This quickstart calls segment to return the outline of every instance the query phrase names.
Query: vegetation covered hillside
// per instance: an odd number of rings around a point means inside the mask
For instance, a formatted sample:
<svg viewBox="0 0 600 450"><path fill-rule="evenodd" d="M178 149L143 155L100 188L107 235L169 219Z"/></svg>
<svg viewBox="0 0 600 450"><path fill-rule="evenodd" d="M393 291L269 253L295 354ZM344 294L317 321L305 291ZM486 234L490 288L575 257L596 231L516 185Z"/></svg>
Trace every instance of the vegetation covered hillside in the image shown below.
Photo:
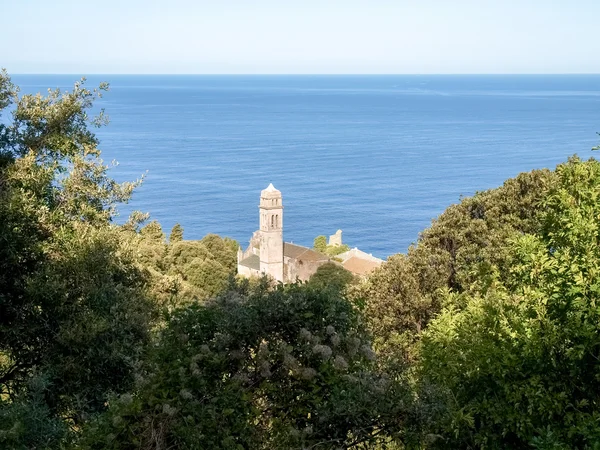
<svg viewBox="0 0 600 450"><path fill-rule="evenodd" d="M237 242L214 235L188 242L179 224L166 236L159 224L136 212L122 226L115 222L116 207L130 198L137 183L115 183L102 162L92 127L106 122L104 116L88 117L94 101L108 86L89 91L81 81L69 92L50 91L47 96L20 96L4 71L0 77L0 312L0 449L157 449L522 448L597 448L600 444L600 337L598 307L600 252L600 162L573 157L555 169L527 172L449 207L405 254L394 255L366 280L358 280L334 264L323 266L309 282L278 286L269 279L244 280L235 278Z"/></svg>

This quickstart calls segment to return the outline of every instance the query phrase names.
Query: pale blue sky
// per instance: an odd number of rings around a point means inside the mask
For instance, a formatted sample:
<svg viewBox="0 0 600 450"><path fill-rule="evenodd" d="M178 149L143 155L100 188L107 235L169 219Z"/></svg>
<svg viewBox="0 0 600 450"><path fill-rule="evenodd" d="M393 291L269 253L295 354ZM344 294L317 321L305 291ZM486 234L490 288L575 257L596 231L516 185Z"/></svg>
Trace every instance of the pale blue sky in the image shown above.
<svg viewBox="0 0 600 450"><path fill-rule="evenodd" d="M399 73L600 73L600 0L255 0L77 0L0 0L3 34L0 50L0 64L12 73Z"/></svg>

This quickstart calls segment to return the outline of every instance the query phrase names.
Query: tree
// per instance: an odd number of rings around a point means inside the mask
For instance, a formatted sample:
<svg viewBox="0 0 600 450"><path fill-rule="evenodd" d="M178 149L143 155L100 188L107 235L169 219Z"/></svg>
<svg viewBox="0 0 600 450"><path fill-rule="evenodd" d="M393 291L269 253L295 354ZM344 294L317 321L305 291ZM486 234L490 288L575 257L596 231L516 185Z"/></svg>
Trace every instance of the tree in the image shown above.
<svg viewBox="0 0 600 450"><path fill-rule="evenodd" d="M79 425L89 414L103 409L108 391L122 391L130 385L137 360L148 340L154 309L146 290L144 276L135 262L129 240L121 228L112 224L117 204L129 198L137 183L117 183L108 176L90 126L106 123L103 113L90 121L88 114L95 98L108 88L106 84L90 92L83 81L76 83L72 92L49 91L48 95L18 95L5 72L0 77L0 107L13 107L11 120L5 120L0 127L0 296L0 392L5 406L26 399L32 377L42 376L47 382L43 397L49 412Z"/></svg>
<svg viewBox="0 0 600 450"><path fill-rule="evenodd" d="M152 221L140 228L139 232L132 232L130 238L135 244L137 251L136 259L148 269L157 273L165 271L165 259L168 253L168 247L165 240L165 235L160 224L156 221Z"/></svg>
<svg viewBox="0 0 600 450"><path fill-rule="evenodd" d="M237 251L239 244L234 240L227 238L222 238L213 234L209 234L199 241L191 241L185 240L177 241L169 245L168 251L163 264L165 273L169 275L178 275L197 290L198 298L205 299L216 295L226 288L229 278L235 275L237 267Z"/></svg>
<svg viewBox="0 0 600 450"><path fill-rule="evenodd" d="M356 281L352 273L339 264L333 262L329 262L318 267L317 271L311 276L308 283L316 288L321 290L332 289L341 293L347 286Z"/></svg>
<svg viewBox="0 0 600 450"><path fill-rule="evenodd" d="M597 220L600 215L600 163L593 160L586 162L573 158L556 169L558 182L552 186L543 202L538 232L516 236L508 248L510 270L502 274L497 266L491 284L475 283L467 293L447 295L443 313L432 322L423 339L423 375L447 390L448 419L437 429L446 436L441 447L466 448L594 448L600 440L599 412L600 392L596 386L600 368L600 314L597 307L600 297L600 227Z"/></svg>
<svg viewBox="0 0 600 450"><path fill-rule="evenodd" d="M433 222L431 227L421 233L416 244L410 247L406 255L395 255L373 272L364 283L351 290L351 295L356 303L364 305L365 317L374 336L377 350L396 357L402 355L410 360L417 358L420 337L430 321L440 312L444 293L449 290L459 293L489 284L497 272L501 277L510 270L511 264L508 242L518 234L535 232L539 227L539 216L543 211L542 201L556 182L556 174L548 170L535 170L508 180L499 188L477 193L474 197L462 199L460 203L450 206Z"/></svg>
<svg viewBox="0 0 600 450"><path fill-rule="evenodd" d="M4 401L0 397L0 447L14 449L59 449L66 440L68 432L67 424L51 411L44 397L49 388L46 380L40 377L34 377L28 382L27 390L9 402Z"/></svg>
<svg viewBox="0 0 600 450"><path fill-rule="evenodd" d="M252 291L246 281L236 285L213 301L192 305L175 313L154 358L154 369L132 395L126 394L114 400L109 411L87 431L83 447L118 449L152 446L162 448L267 448L271 449L310 448L345 448L362 443L370 445L386 441L385 432L405 423L415 413L413 397L405 384L376 371L374 361L375 357L356 311L339 293L318 290L306 285L295 284L268 289L268 282L264 280ZM410 439L410 428L402 428L404 439Z"/></svg>
<svg viewBox="0 0 600 450"><path fill-rule="evenodd" d="M322 252L320 253L325 253L325 252L327 245L327 240L326 236L322 235L318 235L314 240L313 248L317 251Z"/></svg>
<svg viewBox="0 0 600 450"><path fill-rule="evenodd" d="M146 225L141 228L140 233L141 236L148 239L153 240L159 243L165 243L166 236L165 235L160 224L157 221L153 220Z"/></svg>
<svg viewBox="0 0 600 450"><path fill-rule="evenodd" d="M320 236L315 237L313 247L315 250L328 256L334 257L335 256L350 250L349 246L345 244L339 245L328 245L326 236L320 235Z"/></svg>
<svg viewBox="0 0 600 450"><path fill-rule="evenodd" d="M178 223L173 226L173 227L170 233L169 238L169 243L172 244L183 240L183 233L184 231L182 226Z"/></svg>

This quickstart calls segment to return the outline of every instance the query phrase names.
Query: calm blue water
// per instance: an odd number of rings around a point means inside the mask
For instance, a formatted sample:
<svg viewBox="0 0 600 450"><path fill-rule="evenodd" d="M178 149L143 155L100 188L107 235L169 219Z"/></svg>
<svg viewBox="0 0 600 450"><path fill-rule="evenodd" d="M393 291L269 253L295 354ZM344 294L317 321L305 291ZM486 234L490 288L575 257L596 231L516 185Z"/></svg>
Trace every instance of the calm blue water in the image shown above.
<svg viewBox="0 0 600 450"><path fill-rule="evenodd" d="M111 90L99 103L111 117L111 125L98 131L105 161L116 159L121 164L111 172L119 180L133 180L147 171L147 179L121 215L135 209L149 212L168 231L176 221L183 225L186 238L197 239L210 232L234 238L245 245L258 224L258 193L271 182L283 193L285 209L285 240L310 246L316 234L332 234L341 227L345 242L381 257L405 251L423 229L450 204L476 191L496 187L507 178L534 168L553 167L574 153L586 158L592 154L590 148L600 142L600 76L133 76L109 75L87 77L90 87L103 80L111 82ZM36 92L51 87L68 88L77 77L61 75L19 75L12 78L26 92Z"/></svg>

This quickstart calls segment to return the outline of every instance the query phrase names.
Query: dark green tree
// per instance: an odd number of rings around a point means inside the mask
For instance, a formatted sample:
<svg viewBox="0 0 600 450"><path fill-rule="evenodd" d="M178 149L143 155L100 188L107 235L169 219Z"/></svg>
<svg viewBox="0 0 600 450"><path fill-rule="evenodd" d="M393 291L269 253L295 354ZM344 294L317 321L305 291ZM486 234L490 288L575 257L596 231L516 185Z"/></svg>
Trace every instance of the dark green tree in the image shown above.
<svg viewBox="0 0 600 450"><path fill-rule="evenodd" d="M50 410L44 395L50 388L47 384L47 380L40 377L33 377L29 382L26 390L9 401L0 398L0 444L2 448L19 450L34 449L49 449L60 448L65 444L68 431L67 424Z"/></svg>
<svg viewBox="0 0 600 450"><path fill-rule="evenodd" d="M108 413L87 431L83 448L123 449L152 447L163 448L252 448L256 449L347 448L364 444L365 448L390 441L391 436L409 441L413 431L406 424L418 414L412 394L400 377L390 377L376 371L375 356L356 310L338 293L297 284L268 289L268 282L264 281L252 290L246 282L235 286L214 300L178 311L171 320L154 358L153 370L132 395L126 394L114 400ZM399 427L403 433L394 434Z"/></svg>
<svg viewBox="0 0 600 450"><path fill-rule="evenodd" d="M356 281L352 273L345 269L339 264L333 262L329 262L319 267L315 273L310 278L308 283L316 288L321 290L332 289L341 293L349 285Z"/></svg>
<svg viewBox="0 0 600 450"><path fill-rule="evenodd" d="M83 81L76 83L71 92L49 91L48 96L32 95L18 96L4 71L0 77L0 107L11 108L12 116L4 119L0 129L0 302L0 395L2 407L26 400L32 377L43 376L48 387L43 396L48 412L78 425L91 413L103 409L108 391L122 391L129 387L137 359L148 339L153 306L146 294L145 278L138 268L128 239L120 228L112 224L117 204L129 198L136 183L118 184L107 175L107 167L101 161L96 138L89 127L106 122L102 112L94 120L87 116L95 98L108 88L105 84L92 91L86 88Z"/></svg>

